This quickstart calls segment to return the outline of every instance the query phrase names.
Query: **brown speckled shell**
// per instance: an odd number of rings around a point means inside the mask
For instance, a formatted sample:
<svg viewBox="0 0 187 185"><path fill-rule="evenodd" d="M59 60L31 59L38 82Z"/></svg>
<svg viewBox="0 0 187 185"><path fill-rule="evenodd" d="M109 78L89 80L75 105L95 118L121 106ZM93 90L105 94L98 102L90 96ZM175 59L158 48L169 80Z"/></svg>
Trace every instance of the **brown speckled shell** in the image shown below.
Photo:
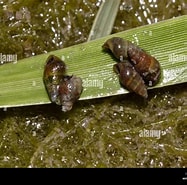
<svg viewBox="0 0 187 185"><path fill-rule="evenodd" d="M126 60L124 59L128 59L128 55L127 51L129 47L132 47L132 43L130 41L122 39L122 38L117 37L113 37L109 39L103 44L102 48L105 50L107 50L111 51L114 56L121 61Z"/></svg>
<svg viewBox="0 0 187 185"><path fill-rule="evenodd" d="M137 47L133 48L134 47L130 47L128 50L128 55L136 70L142 77L147 85L149 86L153 86L154 85L159 81L161 73L160 65L158 61L153 57L144 51Z"/></svg>
<svg viewBox="0 0 187 185"><path fill-rule="evenodd" d="M158 82L160 78L161 74L161 70L159 62L152 56L146 52L136 45L131 42L127 40L125 40L119 37L112 37L105 42L102 47L106 50L107 50L111 51L114 56L121 62L127 59L128 60L129 60L134 67L137 72L141 75L146 84L146 85L151 86L156 85Z"/></svg>
<svg viewBox="0 0 187 185"><path fill-rule="evenodd" d="M46 63L44 68L43 79L44 83L49 97L51 101L52 102L57 104L60 105L59 96L59 85L63 79L64 74L65 76L66 67L65 63L59 58L53 55L51 55L47 58Z"/></svg>
<svg viewBox="0 0 187 185"><path fill-rule="evenodd" d="M58 105L62 105L62 111L66 112L67 111L71 110L74 103L80 96L82 92L83 89L82 84L82 79L73 75L71 76L66 75L66 66L64 62L59 58L53 55L50 55L47 59L44 69L43 78L44 84L51 102L55 103Z"/></svg>
<svg viewBox="0 0 187 185"><path fill-rule="evenodd" d="M114 72L118 74L119 80L121 85L127 89L132 92L134 92L139 95L145 98L149 97L148 96L146 87L142 78L139 74L129 62L129 61L125 60L127 61L120 62L114 65L113 68Z"/></svg>
<svg viewBox="0 0 187 185"><path fill-rule="evenodd" d="M62 106L62 111L66 112L67 111L71 110L74 103L79 98L81 94L83 89L82 85L82 81L81 78L77 77L73 75L74 76L68 76L64 77L64 80L60 83L59 88L59 97L60 103Z"/></svg>

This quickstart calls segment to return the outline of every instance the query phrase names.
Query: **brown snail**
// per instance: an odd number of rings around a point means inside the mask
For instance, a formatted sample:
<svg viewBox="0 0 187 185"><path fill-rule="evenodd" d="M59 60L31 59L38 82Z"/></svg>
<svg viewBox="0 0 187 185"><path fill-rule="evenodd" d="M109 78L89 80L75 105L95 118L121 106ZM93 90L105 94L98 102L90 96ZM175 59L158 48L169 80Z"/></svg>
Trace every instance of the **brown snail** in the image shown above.
<svg viewBox="0 0 187 185"><path fill-rule="evenodd" d="M43 80L49 97L51 101L52 102L57 104L60 105L59 96L59 84L60 84L62 80L64 75L65 75L66 67L65 63L59 58L53 55L51 55L47 58L46 63L44 69Z"/></svg>
<svg viewBox="0 0 187 185"><path fill-rule="evenodd" d="M132 92L132 91L141 96L145 98L147 98L148 97L146 85L145 85L143 80L141 76L139 74L130 63L129 61L125 60L125 61L114 64L113 68L114 72L118 74L119 80L121 85L127 89Z"/></svg>
<svg viewBox="0 0 187 185"><path fill-rule="evenodd" d="M158 61L154 57L147 53L143 50L131 42L127 40L125 40L119 37L112 37L105 42L102 47L105 49L110 50L114 56L122 62L123 60L128 59L134 67L139 74L141 75L144 80L146 84L146 85L151 86L155 85L159 80L161 74L160 65Z"/></svg>
<svg viewBox="0 0 187 185"><path fill-rule="evenodd" d="M78 98L79 100L80 94L81 94L83 89L82 86L82 81L80 77L77 77L73 75L71 76L65 76L63 80L59 85L59 97L60 103L62 106L62 111L66 112L67 111L71 110L74 103Z"/></svg>
<svg viewBox="0 0 187 185"><path fill-rule="evenodd" d="M44 84L51 102L55 103L58 105L62 105L62 111L66 112L67 111L71 110L74 103L80 96L82 92L83 87L82 86L82 79L73 75L71 76L66 75L66 66L64 62L59 58L53 55L50 55L47 59L44 69L43 78Z"/></svg>
<svg viewBox="0 0 187 185"><path fill-rule="evenodd" d="M113 37L109 39L103 44L102 48L108 50L110 50L115 57L121 61L126 60L124 59L128 59L128 54L127 52L128 48L133 46L133 45L130 41L122 39L123 38L117 37Z"/></svg>
<svg viewBox="0 0 187 185"><path fill-rule="evenodd" d="M141 75L145 82L148 86L153 86L159 81L161 73L160 65L156 58L155 58L148 54L137 46L136 45L136 49L132 48L134 47L129 47L128 51L128 55L134 66L137 72Z"/></svg>

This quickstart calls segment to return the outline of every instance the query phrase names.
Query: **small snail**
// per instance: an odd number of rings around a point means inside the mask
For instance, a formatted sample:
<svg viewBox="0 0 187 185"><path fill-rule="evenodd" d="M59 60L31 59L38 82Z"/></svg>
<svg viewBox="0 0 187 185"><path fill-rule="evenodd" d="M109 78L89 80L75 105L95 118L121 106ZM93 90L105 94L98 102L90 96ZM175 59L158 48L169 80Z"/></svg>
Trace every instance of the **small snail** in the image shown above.
<svg viewBox="0 0 187 185"><path fill-rule="evenodd" d="M132 64L136 70L142 77L144 80L146 84L146 85L151 86L155 85L159 80L161 74L160 65L158 61L153 57L137 46L131 42L118 37L114 37L109 39L101 46L105 49L110 50L114 56L122 62L123 60L128 59Z"/></svg>
<svg viewBox="0 0 187 185"><path fill-rule="evenodd" d="M153 86L154 85L159 81L161 73L160 65L156 58L155 58L148 54L144 51L138 47L136 45L136 49L135 49L132 47L131 46L128 50L128 55L136 70L142 77L147 85L149 86Z"/></svg>
<svg viewBox="0 0 187 185"><path fill-rule="evenodd" d="M66 112L67 111L71 110L74 103L78 98L79 100L80 94L81 94L83 89L82 86L82 82L81 78L77 77L73 75L71 76L65 76L63 80L60 84L59 87L59 97L60 103L62 106L62 111Z"/></svg>
<svg viewBox="0 0 187 185"><path fill-rule="evenodd" d="M139 74L130 63L129 61L125 60L125 61L114 64L113 68L114 72L118 74L119 80L121 85L127 89L132 92L132 91L141 96L145 98L149 97L148 96L147 91L147 89L142 78Z"/></svg>
<svg viewBox="0 0 187 185"><path fill-rule="evenodd" d="M60 105L59 96L59 85L62 80L64 75L65 75L66 67L65 63L59 58L53 55L51 55L47 58L44 70L43 79L47 92L51 101L52 102L57 104Z"/></svg>
<svg viewBox="0 0 187 185"><path fill-rule="evenodd" d="M51 102L55 103L58 105L62 105L62 111L66 112L67 111L71 110L74 103L80 96L82 92L83 87L82 86L82 79L73 75L69 76L65 74L66 70L66 66L64 62L59 58L53 55L50 55L47 59L44 69L43 78L44 84Z"/></svg>
<svg viewBox="0 0 187 185"><path fill-rule="evenodd" d="M122 39L123 38L117 37L113 37L109 39L103 44L102 48L108 50L110 50L115 57L121 61L126 60L124 59L128 59L128 54L127 52L128 48L133 46L133 45L130 41Z"/></svg>

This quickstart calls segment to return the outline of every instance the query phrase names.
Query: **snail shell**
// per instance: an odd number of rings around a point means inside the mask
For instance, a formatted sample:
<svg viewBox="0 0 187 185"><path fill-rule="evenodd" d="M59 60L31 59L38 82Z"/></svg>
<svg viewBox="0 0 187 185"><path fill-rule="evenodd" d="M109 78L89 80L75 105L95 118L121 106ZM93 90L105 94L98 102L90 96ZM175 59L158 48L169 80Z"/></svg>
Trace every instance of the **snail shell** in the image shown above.
<svg viewBox="0 0 187 185"><path fill-rule="evenodd" d="M111 51L114 56L121 61L122 61L128 58L128 54L127 52L129 47L132 47L133 45L130 41L122 39L123 38L117 37L113 37L109 39L102 45L102 47L103 49Z"/></svg>
<svg viewBox="0 0 187 185"><path fill-rule="evenodd" d="M128 55L136 70L142 77L147 85L150 86L152 86L156 84L159 80L161 75L161 71L159 62L155 58L144 51L137 46L133 47L129 47L128 50Z"/></svg>
<svg viewBox="0 0 187 185"><path fill-rule="evenodd" d="M66 66L64 62L59 58L53 55L50 55L47 59L44 69L43 80L49 97L51 101L52 102L57 104L58 105L62 105L62 111L66 112L67 111L71 110L74 103L80 96L81 95L83 89L82 84L82 79L73 75L71 76L65 75L66 70Z"/></svg>
<svg viewBox="0 0 187 185"><path fill-rule="evenodd" d="M59 97L60 103L62 106L62 111L66 112L67 111L71 110L74 103L79 98L81 94L83 89L82 84L82 79L73 75L74 76L65 76L63 80L59 85Z"/></svg>
<svg viewBox="0 0 187 185"><path fill-rule="evenodd" d="M127 89L132 92L134 92L139 95L145 98L149 97L148 96L146 86L142 78L139 74L130 63L130 62L126 60L127 61L120 62L114 65L113 68L114 72L118 74L119 80L121 85Z"/></svg>
<svg viewBox="0 0 187 185"><path fill-rule="evenodd" d="M52 102L57 104L60 105L59 96L59 84L60 84L62 80L64 75L65 75L66 67L65 63L59 58L53 55L51 55L47 58L46 63L44 68L43 79L44 83L49 97L51 101Z"/></svg>
<svg viewBox="0 0 187 185"><path fill-rule="evenodd" d="M118 59L122 62L123 60L128 59L132 64L135 68L137 72L141 75L145 82L148 86L152 86L156 84L159 81L161 73L160 65L158 61L153 57L137 46L131 42L127 40L125 40L119 37L112 37L105 42L102 47L105 49L110 50L117 59Z"/></svg>

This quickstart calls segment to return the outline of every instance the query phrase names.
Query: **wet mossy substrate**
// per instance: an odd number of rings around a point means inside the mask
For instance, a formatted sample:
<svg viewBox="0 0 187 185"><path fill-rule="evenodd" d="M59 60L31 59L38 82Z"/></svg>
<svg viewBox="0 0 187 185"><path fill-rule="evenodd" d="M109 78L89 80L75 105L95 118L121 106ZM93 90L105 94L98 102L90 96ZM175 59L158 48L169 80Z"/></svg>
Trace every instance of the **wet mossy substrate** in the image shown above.
<svg viewBox="0 0 187 185"><path fill-rule="evenodd" d="M124 95L107 98L90 100L91 101L78 101L70 112L64 114L61 110L60 107L52 104L40 106L34 106L19 108L8 108L6 111L1 109L0 114L1 118L0 127L1 158L0 163L0 167L186 167L187 150L186 152L187 143L186 141L187 119L187 83L175 86L167 87L155 90L149 90L149 99L145 100L135 94L131 93Z"/></svg>

